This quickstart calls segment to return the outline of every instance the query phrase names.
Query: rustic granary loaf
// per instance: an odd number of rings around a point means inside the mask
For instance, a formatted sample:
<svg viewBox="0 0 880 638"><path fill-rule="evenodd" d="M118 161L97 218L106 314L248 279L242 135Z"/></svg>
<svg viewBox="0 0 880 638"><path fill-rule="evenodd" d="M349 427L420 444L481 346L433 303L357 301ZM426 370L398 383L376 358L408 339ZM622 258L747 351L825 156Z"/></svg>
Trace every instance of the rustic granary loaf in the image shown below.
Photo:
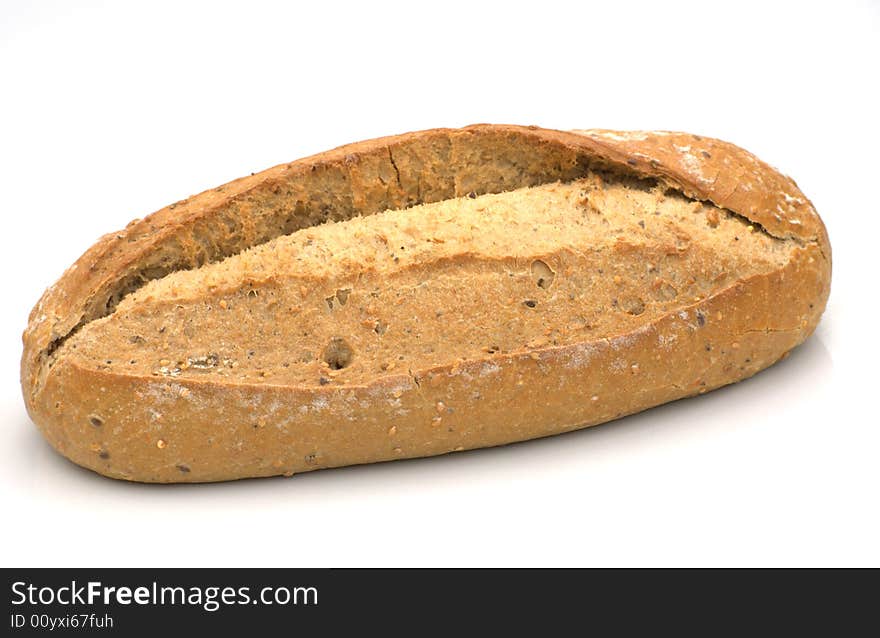
<svg viewBox="0 0 880 638"><path fill-rule="evenodd" d="M812 333L823 311L830 285L830 247L821 219L793 182L735 145L683 133L542 130L534 127L480 125L457 130L434 130L359 143L264 171L179 202L102 238L43 295L24 334L22 385L29 414L52 445L71 460L110 477L149 482L210 481L301 472L326 467L438 454L550 435L605 421L746 378L776 361Z"/></svg>

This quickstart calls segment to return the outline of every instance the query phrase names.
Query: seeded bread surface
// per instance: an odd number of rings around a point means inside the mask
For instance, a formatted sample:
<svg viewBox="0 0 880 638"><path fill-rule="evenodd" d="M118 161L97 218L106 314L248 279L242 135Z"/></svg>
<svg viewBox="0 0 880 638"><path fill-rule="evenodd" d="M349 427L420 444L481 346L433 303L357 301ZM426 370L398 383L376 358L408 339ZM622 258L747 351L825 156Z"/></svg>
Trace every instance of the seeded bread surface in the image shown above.
<svg viewBox="0 0 880 638"><path fill-rule="evenodd" d="M820 219L793 182L733 145L688 134L593 131L566 133L531 128L483 125L460 130L429 131L354 145L247 177L158 212L95 245L39 302L26 332L21 381L30 413L52 444L70 459L109 476L145 482L213 481L442 453L527 439L591 425L745 378L776 361L813 331L824 306L830 280L830 248Z"/></svg>

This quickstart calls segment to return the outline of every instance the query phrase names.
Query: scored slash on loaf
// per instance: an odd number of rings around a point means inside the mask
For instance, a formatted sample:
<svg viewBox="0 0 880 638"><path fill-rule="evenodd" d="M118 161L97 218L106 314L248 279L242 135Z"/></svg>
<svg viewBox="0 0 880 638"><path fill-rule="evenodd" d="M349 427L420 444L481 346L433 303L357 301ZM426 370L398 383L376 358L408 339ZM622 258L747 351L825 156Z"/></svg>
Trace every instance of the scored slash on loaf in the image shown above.
<svg viewBox="0 0 880 638"><path fill-rule="evenodd" d="M172 205L101 239L41 297L23 337L22 386L28 412L51 444L74 462L114 478L148 482L211 481L296 473L321 468L431 455L513 442L582 428L743 379L770 365L806 339L818 323L830 289L831 249L821 219L793 181L731 143L683 133L587 131L563 132L533 127L478 125L461 129L439 129L358 143L257 173Z"/></svg>

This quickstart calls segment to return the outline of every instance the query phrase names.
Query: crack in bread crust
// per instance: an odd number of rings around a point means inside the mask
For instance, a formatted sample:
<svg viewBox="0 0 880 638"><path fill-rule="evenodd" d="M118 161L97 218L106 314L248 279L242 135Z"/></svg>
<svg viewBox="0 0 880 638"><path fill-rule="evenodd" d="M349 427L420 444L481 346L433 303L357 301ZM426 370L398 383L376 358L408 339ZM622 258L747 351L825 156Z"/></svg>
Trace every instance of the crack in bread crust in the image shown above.
<svg viewBox="0 0 880 638"><path fill-rule="evenodd" d="M417 369L506 353L604 338L619 331L628 332L694 300L706 298L737 279L780 268L795 245L765 235L717 207L693 201L656 184L589 172L584 178L495 194L449 200L296 231L219 262L152 281L124 299L111 316L92 322L69 342L63 354L116 373L198 378L209 374L235 382L297 385L364 384L399 367Z"/></svg>

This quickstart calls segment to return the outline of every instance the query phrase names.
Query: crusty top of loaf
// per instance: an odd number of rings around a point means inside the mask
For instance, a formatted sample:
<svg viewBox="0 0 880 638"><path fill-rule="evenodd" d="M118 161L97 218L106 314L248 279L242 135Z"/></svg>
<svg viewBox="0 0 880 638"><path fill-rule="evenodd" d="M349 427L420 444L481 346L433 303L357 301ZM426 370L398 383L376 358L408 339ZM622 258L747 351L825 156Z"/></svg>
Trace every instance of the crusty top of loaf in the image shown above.
<svg viewBox="0 0 880 638"><path fill-rule="evenodd" d="M570 132L506 125L477 125L461 129L437 129L356 143L263 171L173 204L100 239L47 290L33 310L23 337L22 382L26 398L31 402L59 344L86 323L111 313L120 299L150 280L219 260L306 226L468 194L496 192L558 180L569 181L597 166L632 175L656 177L695 199L709 201L745 218L775 237L818 243L829 260L830 251L824 226L809 201L791 180L742 149L722 141L682 133L587 130Z"/></svg>
<svg viewBox="0 0 880 638"><path fill-rule="evenodd" d="M88 323L58 351L81 367L132 377L168 377L188 381L214 381L302 387L368 385L393 370L422 371L487 357L615 338L712 296L736 282L781 269L801 247L757 230L741 218L703 202L696 202L655 182L590 172L586 177L480 196L468 196L306 228L197 269L175 272L128 295L110 316ZM663 336L660 346L670 347L673 337Z"/></svg>
<svg viewBox="0 0 880 638"><path fill-rule="evenodd" d="M588 138L601 147L609 159L627 164L642 174L666 177L692 198L711 201L760 225L772 235L781 238L794 238L804 241L826 241L825 229L816 211L791 178L781 173L749 152L727 142L697 135L664 131L616 131L593 129L572 131Z"/></svg>

